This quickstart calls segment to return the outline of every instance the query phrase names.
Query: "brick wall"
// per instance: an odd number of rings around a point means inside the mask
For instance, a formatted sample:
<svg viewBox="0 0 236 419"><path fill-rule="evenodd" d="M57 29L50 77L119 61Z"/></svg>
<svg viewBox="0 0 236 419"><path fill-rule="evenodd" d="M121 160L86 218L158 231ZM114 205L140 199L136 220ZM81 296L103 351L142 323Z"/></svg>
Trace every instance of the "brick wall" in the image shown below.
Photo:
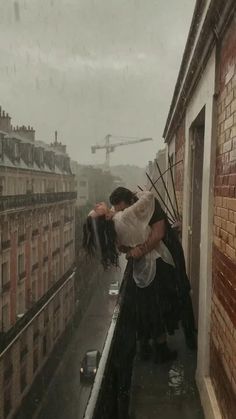
<svg viewBox="0 0 236 419"><path fill-rule="evenodd" d="M214 195L214 224L213 273L212 311L210 361L210 370L213 383L222 413L223 418L233 419L236 409L236 334L235 330L236 324L236 206L236 23L234 19L220 46L218 66L219 76L219 94L218 101L216 165Z"/></svg>
<svg viewBox="0 0 236 419"><path fill-rule="evenodd" d="M184 173L184 163L182 162L175 167L175 180L176 194L178 202L179 211L182 216L183 199L183 195ZM175 162L179 161L184 160L185 137L185 119L184 119L178 129L176 134L175 147Z"/></svg>

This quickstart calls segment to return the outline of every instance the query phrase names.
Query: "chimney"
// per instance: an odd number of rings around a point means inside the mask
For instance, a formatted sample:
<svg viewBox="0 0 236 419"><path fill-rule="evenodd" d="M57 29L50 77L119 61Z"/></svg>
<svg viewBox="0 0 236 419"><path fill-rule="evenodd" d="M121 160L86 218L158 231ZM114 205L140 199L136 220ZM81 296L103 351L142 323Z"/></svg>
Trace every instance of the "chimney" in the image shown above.
<svg viewBox="0 0 236 419"><path fill-rule="evenodd" d="M11 131L11 118L4 110L3 112L1 106L0 108L0 130L6 132L6 133L10 133Z"/></svg>
<svg viewBox="0 0 236 419"><path fill-rule="evenodd" d="M27 126L29 127L24 126L24 125L19 127L18 124L13 130L14 132L23 138L27 139L31 141L34 141L35 139L35 129L34 131L33 127Z"/></svg>
<svg viewBox="0 0 236 419"><path fill-rule="evenodd" d="M64 154L66 154L66 145L64 145L60 142L58 142L58 133L56 129L55 134L55 139L53 143L51 143L51 147L56 151L56 150L63 153Z"/></svg>

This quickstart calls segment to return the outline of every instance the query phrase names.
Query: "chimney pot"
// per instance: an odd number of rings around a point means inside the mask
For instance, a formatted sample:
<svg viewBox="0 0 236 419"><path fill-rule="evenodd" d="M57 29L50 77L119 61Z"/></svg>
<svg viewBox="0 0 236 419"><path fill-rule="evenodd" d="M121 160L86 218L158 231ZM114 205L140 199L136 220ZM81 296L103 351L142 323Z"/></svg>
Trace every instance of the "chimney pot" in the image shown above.
<svg viewBox="0 0 236 419"><path fill-rule="evenodd" d="M3 111L2 116L5 117L5 111Z"/></svg>

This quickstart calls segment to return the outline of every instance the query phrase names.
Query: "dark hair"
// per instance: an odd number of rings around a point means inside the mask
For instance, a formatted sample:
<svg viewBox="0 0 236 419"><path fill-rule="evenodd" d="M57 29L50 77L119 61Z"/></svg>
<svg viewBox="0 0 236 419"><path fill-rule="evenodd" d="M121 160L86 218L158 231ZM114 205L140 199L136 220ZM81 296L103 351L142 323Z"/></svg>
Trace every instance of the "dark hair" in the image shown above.
<svg viewBox="0 0 236 419"><path fill-rule="evenodd" d="M116 245L116 233L113 220L107 220L104 216L100 216L96 218L92 218L91 216L88 216L85 223L83 227L83 246L87 253L91 256L95 256L96 251L100 250L101 254L101 262L105 270L111 266L118 266L118 253Z"/></svg>
<svg viewBox="0 0 236 419"><path fill-rule="evenodd" d="M112 205L116 205L123 201L124 202L129 205L133 204L137 199L136 195L131 191L128 189L124 187L118 187L112 192L109 199L110 199L111 206Z"/></svg>

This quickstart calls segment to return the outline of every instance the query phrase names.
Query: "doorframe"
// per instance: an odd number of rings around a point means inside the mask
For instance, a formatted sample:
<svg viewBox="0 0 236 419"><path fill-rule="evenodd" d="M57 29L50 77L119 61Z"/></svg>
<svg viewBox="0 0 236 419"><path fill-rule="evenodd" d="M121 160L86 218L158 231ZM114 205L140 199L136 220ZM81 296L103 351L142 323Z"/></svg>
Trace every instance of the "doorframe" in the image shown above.
<svg viewBox="0 0 236 419"><path fill-rule="evenodd" d="M188 236L190 208L189 209L190 197L190 175L191 171L190 164L190 146L191 132L190 127L203 107L205 106L205 124L202 185L201 224L200 259L199 287L199 308L198 325L198 348L197 363L196 380L205 414L208 419L218 419L222 418L212 383L209 375L210 359L210 337L211 315L212 279L212 256L213 222L214 196L213 190L214 182L215 160L215 131L216 127L215 106L215 84L216 62L216 50L214 49L199 83L186 110L185 127L186 136L185 141L184 174L183 209L183 246L186 259L186 267L189 263L189 259Z"/></svg>
<svg viewBox="0 0 236 419"><path fill-rule="evenodd" d="M202 162L201 175L200 177L202 180L200 187L201 187L201 203L200 212L201 214L199 226L200 228L200 240L201 238L202 214L202 196L203 182L204 160L205 126L205 120L206 110L204 106L200 111L195 120L194 120L189 128L189 191L188 224L188 234L187 238L188 254L188 264L186 265L188 274L191 281L192 268L193 258L194 260L193 239L195 243L197 238L193 236L196 232L194 224L194 214L196 215L194 211L194 203L196 206L195 195L195 180L196 172L197 158L194 149L200 145L196 143L197 130L198 131L201 125L203 128L203 136L201 133L201 158ZM197 290L198 294L197 297L193 294L193 306L194 314L199 313L200 282L200 266L199 266L198 277L198 285L196 289L196 284L192 284L193 293ZM201 259L201 250L199 247L199 264ZM195 317L196 325L198 330L198 318ZM197 307L195 306L197 301ZM197 266L195 264L194 268ZM199 245L200 248L200 242Z"/></svg>

